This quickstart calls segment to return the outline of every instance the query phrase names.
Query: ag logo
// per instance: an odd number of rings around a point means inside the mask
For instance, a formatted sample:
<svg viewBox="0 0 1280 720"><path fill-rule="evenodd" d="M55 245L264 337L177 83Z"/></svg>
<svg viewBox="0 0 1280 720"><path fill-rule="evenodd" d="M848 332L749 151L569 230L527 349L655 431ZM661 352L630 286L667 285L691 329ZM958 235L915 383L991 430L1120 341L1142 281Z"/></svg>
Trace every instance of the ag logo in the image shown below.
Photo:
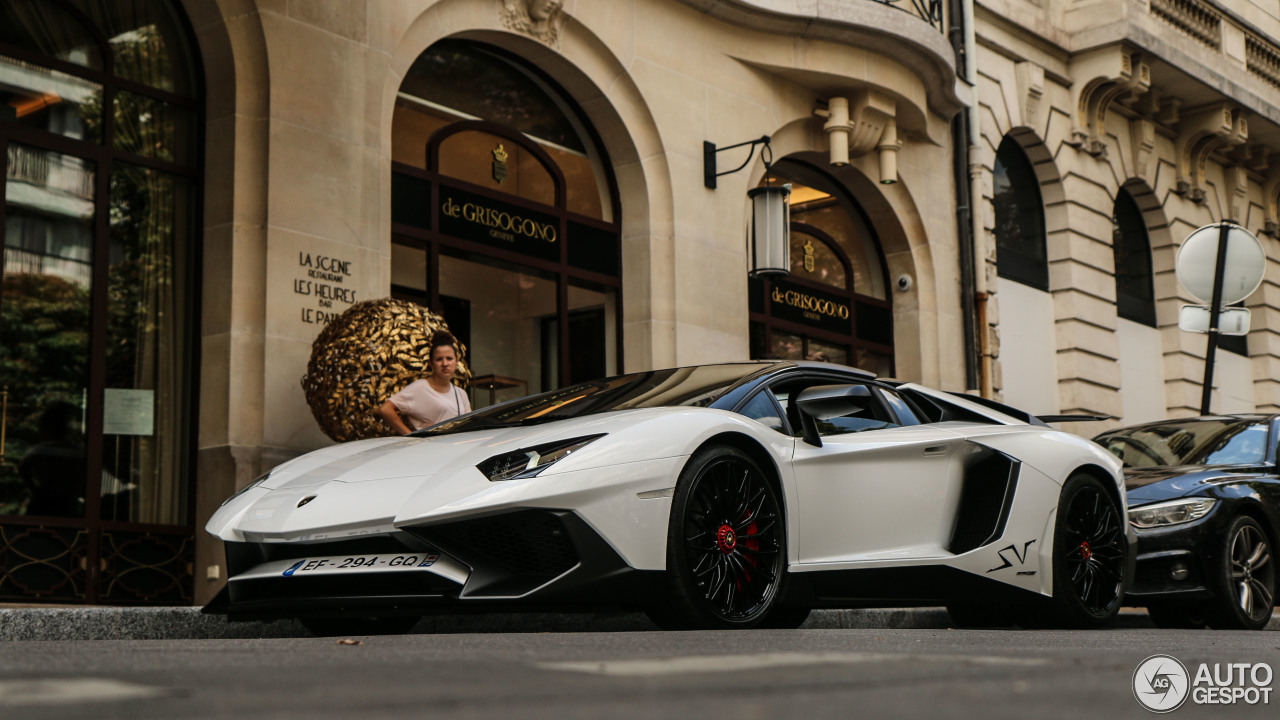
<svg viewBox="0 0 1280 720"><path fill-rule="evenodd" d="M1184 665L1177 659L1167 655L1153 655L1138 665L1133 676L1132 685L1134 696L1145 709L1155 713L1166 713L1177 709L1183 705L1190 693L1190 677Z"/></svg>

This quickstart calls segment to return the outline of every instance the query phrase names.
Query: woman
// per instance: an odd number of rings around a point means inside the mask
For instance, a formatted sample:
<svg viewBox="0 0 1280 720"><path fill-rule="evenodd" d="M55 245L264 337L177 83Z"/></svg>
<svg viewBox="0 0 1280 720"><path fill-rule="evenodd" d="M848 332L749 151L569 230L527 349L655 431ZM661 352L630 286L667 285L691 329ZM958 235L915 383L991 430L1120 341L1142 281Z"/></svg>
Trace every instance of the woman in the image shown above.
<svg viewBox="0 0 1280 720"><path fill-rule="evenodd" d="M415 431L471 411L471 407L467 395L451 382L457 367L457 353L454 337L448 331L439 331L433 335L430 345L429 358L431 373L427 378L414 381L381 405L376 412L398 433L402 435L412 432L400 416L408 417Z"/></svg>

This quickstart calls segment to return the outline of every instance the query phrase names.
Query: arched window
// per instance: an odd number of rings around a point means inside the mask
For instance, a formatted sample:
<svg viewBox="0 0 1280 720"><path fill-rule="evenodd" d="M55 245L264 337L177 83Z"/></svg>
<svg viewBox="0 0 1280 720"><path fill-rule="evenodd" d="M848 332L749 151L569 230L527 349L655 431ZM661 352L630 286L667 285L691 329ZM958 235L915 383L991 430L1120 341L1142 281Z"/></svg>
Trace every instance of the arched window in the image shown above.
<svg viewBox="0 0 1280 720"><path fill-rule="evenodd" d="M995 218L994 232L997 245L997 269L1000 276L1043 290L1049 290L1044 214L1038 179L1022 147L1007 135L998 148L995 161L993 202Z"/></svg>
<svg viewBox="0 0 1280 720"><path fill-rule="evenodd" d="M183 604L192 600L193 518L192 456L194 339L197 326L198 205L203 111L200 72L192 53L190 26L174 0L8 0L0 5L0 217L4 250L0 292L0 495L0 600L19 598L78 602Z"/></svg>
<svg viewBox="0 0 1280 720"><path fill-rule="evenodd" d="M1130 193L1122 188L1117 195L1113 211L1113 246L1118 316L1153 327L1157 325L1153 283L1151 250L1145 222L1140 209Z"/></svg>
<svg viewBox="0 0 1280 720"><path fill-rule="evenodd" d="M783 160L772 167L771 174L791 184L790 275L774 279L753 278L749 281L750 322L750 350L752 358L817 359L860 367L885 377L894 374L892 309L886 289L886 268L879 244L852 197L834 180L811 166L792 160Z"/></svg>
<svg viewBox="0 0 1280 720"><path fill-rule="evenodd" d="M453 333L468 347L468 361L473 372L473 407L620 372L620 239L615 186L609 162L582 112L552 80L515 56L481 43L446 40L429 47L412 65L398 91L392 124L392 296L427 305L443 315Z"/></svg>

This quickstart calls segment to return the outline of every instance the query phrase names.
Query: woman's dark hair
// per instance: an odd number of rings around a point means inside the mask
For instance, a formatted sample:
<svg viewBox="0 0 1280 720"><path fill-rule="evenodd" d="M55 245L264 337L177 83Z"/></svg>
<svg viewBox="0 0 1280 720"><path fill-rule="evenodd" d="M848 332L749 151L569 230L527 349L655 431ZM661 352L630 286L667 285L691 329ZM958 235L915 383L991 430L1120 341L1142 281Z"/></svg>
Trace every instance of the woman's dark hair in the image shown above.
<svg viewBox="0 0 1280 720"><path fill-rule="evenodd" d="M431 339L428 357L433 357L435 348L442 347L450 347L454 349L457 354L456 341L453 335L447 331L442 330L434 333Z"/></svg>

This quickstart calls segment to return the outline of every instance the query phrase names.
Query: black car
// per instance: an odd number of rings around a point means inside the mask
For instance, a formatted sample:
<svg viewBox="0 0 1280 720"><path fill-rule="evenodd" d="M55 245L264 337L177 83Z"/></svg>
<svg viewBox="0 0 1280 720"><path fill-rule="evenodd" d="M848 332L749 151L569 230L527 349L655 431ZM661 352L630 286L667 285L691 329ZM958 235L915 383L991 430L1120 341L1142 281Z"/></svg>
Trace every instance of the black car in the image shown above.
<svg viewBox="0 0 1280 720"><path fill-rule="evenodd" d="M1094 439L1122 460L1125 468L1129 520L1138 537L1137 573L1126 597L1126 605L1145 606L1158 627L1262 629L1271 621L1277 586L1275 548L1280 546L1280 481L1277 452L1280 424L1276 415L1251 414L1170 420L1117 429L1100 435Z"/></svg>

